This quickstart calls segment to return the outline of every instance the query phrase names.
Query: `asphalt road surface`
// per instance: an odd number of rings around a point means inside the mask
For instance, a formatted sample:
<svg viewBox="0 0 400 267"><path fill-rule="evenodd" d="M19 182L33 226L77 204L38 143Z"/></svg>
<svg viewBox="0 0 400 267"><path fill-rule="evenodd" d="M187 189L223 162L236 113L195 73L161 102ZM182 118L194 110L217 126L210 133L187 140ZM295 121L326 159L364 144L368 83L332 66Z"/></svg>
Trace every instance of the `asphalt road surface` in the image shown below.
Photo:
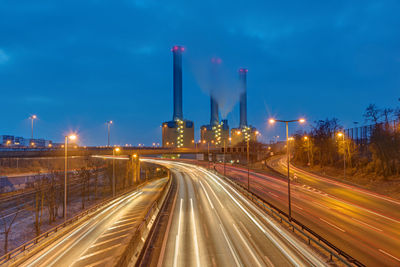
<svg viewBox="0 0 400 267"><path fill-rule="evenodd" d="M78 226L59 236L49 237L52 242L48 245L38 245L24 257L18 260L14 265L19 266L55 266L59 267L66 266L109 266L116 262L116 257L122 253L125 248L125 244L134 231L137 225L141 223L148 209L159 194L163 186L167 182L167 178L163 178L149 183L137 191L119 197L109 203L93 214L88 220L84 221Z"/></svg>
<svg viewBox="0 0 400 267"><path fill-rule="evenodd" d="M216 175L198 166L176 162L155 160L156 163L168 166L177 180L177 190L172 207L172 213L165 231L160 237L162 245L157 260L145 266L265 266L325 266L326 264L305 245L294 238L276 222L268 217L257 207L241 195L227 183Z"/></svg>
<svg viewBox="0 0 400 267"><path fill-rule="evenodd" d="M297 180L292 182L291 190L292 202L292 216L367 266L400 266L400 201L395 200L351 185L344 184L334 180L307 173L298 169L293 169L292 175L296 174ZM263 174L251 172L250 177L250 186L253 191L282 210L287 211L288 202L286 181L268 174ZM227 165L226 174L247 186L247 169ZM271 165L283 174L286 169L285 160L278 159ZM222 165L218 165L217 169L223 173Z"/></svg>

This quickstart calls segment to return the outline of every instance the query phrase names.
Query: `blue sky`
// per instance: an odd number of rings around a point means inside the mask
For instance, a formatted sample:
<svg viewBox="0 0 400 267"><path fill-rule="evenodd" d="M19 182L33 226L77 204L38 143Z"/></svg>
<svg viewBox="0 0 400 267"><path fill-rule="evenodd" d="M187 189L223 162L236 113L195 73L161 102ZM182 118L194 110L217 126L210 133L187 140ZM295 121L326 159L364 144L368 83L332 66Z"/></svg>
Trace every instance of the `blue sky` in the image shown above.
<svg viewBox="0 0 400 267"><path fill-rule="evenodd" d="M172 62L171 47L176 44L185 45L184 64L184 117L195 122L197 137L200 126L209 122L209 99L203 75L212 56L222 58L223 95L229 100L224 109L231 127L237 127L239 120L237 93L228 89L237 80L237 70L241 67L248 67L248 121L260 130L265 141L282 132L279 126L271 128L265 123L269 116L290 120L304 115L309 122L335 116L347 127L352 127L354 121L363 122L362 113L370 102L382 107L394 107L398 106L400 75L400 2L394 1L177 1L136 0L116 1L22 1L0 0L0 83L1 97L0 134L30 135L29 115L37 114L39 118L35 130L35 136L61 141L65 133L71 130L78 130L82 144L106 144L106 120L113 120L112 141L119 144L131 144L159 142L161 138L160 123L172 119Z"/></svg>

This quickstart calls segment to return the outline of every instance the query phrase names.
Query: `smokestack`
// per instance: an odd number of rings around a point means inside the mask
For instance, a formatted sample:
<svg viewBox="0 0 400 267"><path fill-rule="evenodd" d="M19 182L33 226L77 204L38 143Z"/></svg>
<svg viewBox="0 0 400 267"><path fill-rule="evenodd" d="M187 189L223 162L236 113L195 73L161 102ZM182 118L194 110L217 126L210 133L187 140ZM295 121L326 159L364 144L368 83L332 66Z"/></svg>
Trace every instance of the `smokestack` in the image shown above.
<svg viewBox="0 0 400 267"><path fill-rule="evenodd" d="M247 78L247 74L248 70L243 68L242 68L240 69L239 70L239 85L241 90L240 97L240 123L239 127L242 128L247 126L247 84L246 86Z"/></svg>
<svg viewBox="0 0 400 267"><path fill-rule="evenodd" d="M219 123L219 117L218 104L214 97L213 96L211 92L210 96L211 112L210 125L218 125Z"/></svg>
<svg viewBox="0 0 400 267"><path fill-rule="evenodd" d="M182 53L185 49L181 46L174 46L171 50L173 53L173 100L174 104L173 111L173 119L174 121L179 120L183 120L182 101Z"/></svg>
<svg viewBox="0 0 400 267"><path fill-rule="evenodd" d="M222 61L220 58L215 57L211 59L212 66L211 64L211 81L210 102L210 106L211 110L210 115L210 125L218 125L219 123L219 112L218 103L216 100L215 96L213 95L216 88L214 87L218 86L218 68Z"/></svg>

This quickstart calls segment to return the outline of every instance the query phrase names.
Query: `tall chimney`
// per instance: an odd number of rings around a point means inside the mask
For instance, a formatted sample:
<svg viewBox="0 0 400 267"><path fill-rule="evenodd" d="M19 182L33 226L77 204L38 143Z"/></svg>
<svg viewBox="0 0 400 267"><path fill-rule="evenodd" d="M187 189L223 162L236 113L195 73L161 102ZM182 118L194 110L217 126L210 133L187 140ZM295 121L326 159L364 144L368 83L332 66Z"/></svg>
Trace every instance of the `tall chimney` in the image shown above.
<svg viewBox="0 0 400 267"><path fill-rule="evenodd" d="M211 112L210 125L218 125L219 123L219 117L218 104L214 97L212 93L211 92L210 96Z"/></svg>
<svg viewBox="0 0 400 267"><path fill-rule="evenodd" d="M210 115L210 125L218 125L219 123L219 111L218 102L217 102L214 94L215 94L216 87L219 85L218 80L218 68L222 61L221 59L217 57L213 57L211 60L211 83L210 102L210 106L211 110Z"/></svg>
<svg viewBox="0 0 400 267"><path fill-rule="evenodd" d="M179 120L183 120L182 101L182 53L185 49L181 46L174 46L171 50L173 53L173 100L174 104L173 111L173 119L174 121Z"/></svg>
<svg viewBox="0 0 400 267"><path fill-rule="evenodd" d="M246 84L247 80L247 74L248 70L244 68L240 68L242 69L239 69L239 83L241 93L240 94L240 123L239 127L242 128L247 126L247 88Z"/></svg>

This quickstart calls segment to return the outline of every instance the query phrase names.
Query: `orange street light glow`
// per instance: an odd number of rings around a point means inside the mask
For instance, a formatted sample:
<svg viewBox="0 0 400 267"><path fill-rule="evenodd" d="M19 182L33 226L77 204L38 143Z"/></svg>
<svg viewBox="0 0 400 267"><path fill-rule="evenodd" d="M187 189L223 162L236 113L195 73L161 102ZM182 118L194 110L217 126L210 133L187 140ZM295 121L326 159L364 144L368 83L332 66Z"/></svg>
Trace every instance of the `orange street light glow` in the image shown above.
<svg viewBox="0 0 400 267"><path fill-rule="evenodd" d="M304 123L306 120L303 118L299 119L300 124L301 123Z"/></svg>
<svg viewBox="0 0 400 267"><path fill-rule="evenodd" d="M337 135L340 137L344 136L343 135L342 131L341 133L340 131Z"/></svg>
<svg viewBox="0 0 400 267"><path fill-rule="evenodd" d="M270 120L269 118L269 123L272 124L276 122L276 120L271 118Z"/></svg>

